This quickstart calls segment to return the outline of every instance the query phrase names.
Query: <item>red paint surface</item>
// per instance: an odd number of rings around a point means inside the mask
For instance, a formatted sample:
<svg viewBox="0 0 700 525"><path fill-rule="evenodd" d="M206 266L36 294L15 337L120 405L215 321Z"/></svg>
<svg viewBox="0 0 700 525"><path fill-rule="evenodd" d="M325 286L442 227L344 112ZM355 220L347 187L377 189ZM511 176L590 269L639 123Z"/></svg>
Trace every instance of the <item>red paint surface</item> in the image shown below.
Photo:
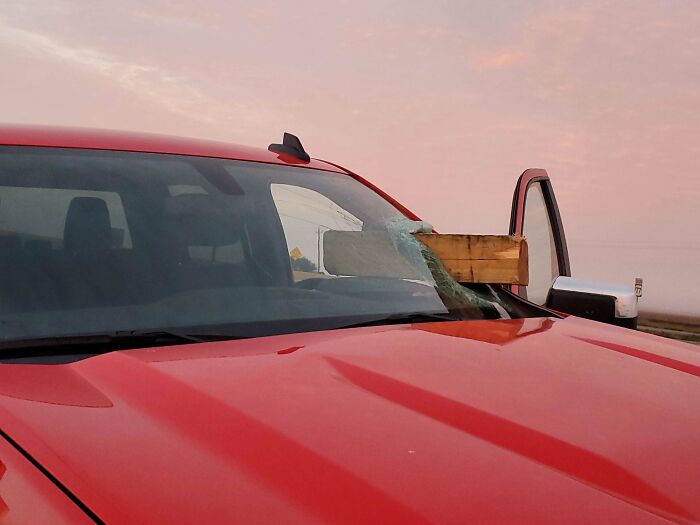
<svg viewBox="0 0 700 525"><path fill-rule="evenodd" d="M441 323L342 330L112 353L64 366L0 365L0 373L22 369L23 381L0 391L0 418L4 429L107 523L639 523L696 522L700 514L699 490L700 382L695 375L646 358L646 354L695 367L700 366L700 353L691 346L575 318ZM601 340L645 353L638 356L588 342ZM26 391L34 373L39 395ZM62 387L52 390L38 386L53 380Z"/></svg>
<svg viewBox="0 0 700 525"><path fill-rule="evenodd" d="M312 168L338 172L345 172L331 164L313 159L309 162L302 162L295 158L270 152L266 149L228 144L227 143L162 135L90 129L13 125L0 126L0 145L11 145L77 148L124 151L164 153L224 158L276 164L297 165Z"/></svg>
<svg viewBox="0 0 700 525"><path fill-rule="evenodd" d="M317 159L306 162L284 154L273 153L265 149L197 139L185 138L163 135L92 129L86 128L71 128L19 125L0 125L0 145L31 146L73 148L119 151L147 152L212 157L285 165L291 165L342 173L350 176L374 191L412 220L421 220L418 216L404 206L391 196L367 180L337 164Z"/></svg>
<svg viewBox="0 0 700 525"><path fill-rule="evenodd" d="M297 351L298 350L303 348L303 346L291 346L291 347L283 349L277 351L277 354L281 355L290 354Z"/></svg>
<svg viewBox="0 0 700 525"><path fill-rule="evenodd" d="M0 519L7 514L9 510L9 508L3 499L0 492ZM4 463L0 460L0 479L1 481L7 469Z"/></svg>
<svg viewBox="0 0 700 525"><path fill-rule="evenodd" d="M654 353L623 345L599 340L585 338L581 338L581 340L600 347L617 352L649 361L649 362L668 367L700 378L700 366L691 364L671 358L658 355Z"/></svg>
<svg viewBox="0 0 700 525"><path fill-rule="evenodd" d="M26 525L31 524L44 525L70 525L90 524L94 523L65 495L4 439L0 435L0 525Z"/></svg>
<svg viewBox="0 0 700 525"><path fill-rule="evenodd" d="M67 365L0 365L0 427L106 523L601 523L696 523L700 514L700 417L699 352L688 345L574 318L442 323L355 329L112 353ZM55 146L186 154L298 165L298 161L258 149L166 137L85 130L0 127L0 144ZM54 514L53 524L74 518L76 507L5 442L0 442L0 461L7 471L0 481L0 522L4 525L36 509ZM392 202L410 218L418 217L361 177L348 173ZM331 163L312 161L306 167L335 170Z"/></svg>

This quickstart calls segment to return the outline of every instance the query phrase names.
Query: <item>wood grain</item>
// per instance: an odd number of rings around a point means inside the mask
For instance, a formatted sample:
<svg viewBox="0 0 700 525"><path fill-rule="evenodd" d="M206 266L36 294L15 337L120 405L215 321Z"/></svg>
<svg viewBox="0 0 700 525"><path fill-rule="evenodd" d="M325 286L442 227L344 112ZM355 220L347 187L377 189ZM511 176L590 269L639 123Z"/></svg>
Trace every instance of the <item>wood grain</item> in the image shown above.
<svg viewBox="0 0 700 525"><path fill-rule="evenodd" d="M511 284L527 285L529 280L527 243L524 237L501 235L432 234L413 234L416 238L435 253L441 260L447 271L460 283Z"/></svg>

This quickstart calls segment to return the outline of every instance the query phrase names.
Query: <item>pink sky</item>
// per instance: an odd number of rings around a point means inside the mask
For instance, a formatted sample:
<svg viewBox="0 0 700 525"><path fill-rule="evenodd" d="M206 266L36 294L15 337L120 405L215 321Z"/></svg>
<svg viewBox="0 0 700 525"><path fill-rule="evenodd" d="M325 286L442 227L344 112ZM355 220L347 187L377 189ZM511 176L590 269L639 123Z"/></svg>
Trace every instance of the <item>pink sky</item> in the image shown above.
<svg viewBox="0 0 700 525"><path fill-rule="evenodd" d="M24 0L3 3L0 12L0 121L85 126L179 134L261 146L280 139L283 129L299 134L311 155L339 162L371 179L444 232L505 233L515 178L527 167L545 167L552 176L569 241L575 276L632 283L635 276L646 278L643 308L700 315L700 233L700 5L689 0L575 1L527 1L417 2L399 1L198 2L158 1Z"/></svg>

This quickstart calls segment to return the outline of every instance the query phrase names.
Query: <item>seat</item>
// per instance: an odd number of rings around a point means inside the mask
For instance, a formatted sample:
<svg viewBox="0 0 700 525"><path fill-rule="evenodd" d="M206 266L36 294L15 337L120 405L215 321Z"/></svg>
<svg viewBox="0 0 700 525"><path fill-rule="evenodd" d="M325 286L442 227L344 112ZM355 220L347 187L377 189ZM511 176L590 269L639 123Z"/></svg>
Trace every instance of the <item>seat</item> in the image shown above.
<svg viewBox="0 0 700 525"><path fill-rule="evenodd" d="M16 236L4 235L0 237L0 311L5 312L13 312L23 309L25 305L25 296L22 284L25 280L20 274L23 264L20 238Z"/></svg>
<svg viewBox="0 0 700 525"><path fill-rule="evenodd" d="M75 197L70 202L65 222L63 241L63 252L53 269L53 277L60 291L61 302L64 308L77 308L95 306L108 306L121 302L120 298L126 292L128 285L123 266L117 253L111 248L112 240L111 220L106 202L102 199L94 197Z"/></svg>
<svg viewBox="0 0 700 525"><path fill-rule="evenodd" d="M18 256L21 250L21 241L18 236L10 235L2 235L0 238L0 262L3 266L13 259Z"/></svg>
<svg viewBox="0 0 700 525"><path fill-rule="evenodd" d="M166 249L172 262L170 276L171 284L180 289L217 288L251 286L257 284L245 259L235 263L228 263L193 259L190 249L197 247L212 247L212 254L216 253L216 248L235 244L241 242L243 234L243 220L242 213L232 207L229 200L205 194L182 194L170 198L165 202L163 221Z"/></svg>
<svg viewBox="0 0 700 525"><path fill-rule="evenodd" d="M46 262L51 258L52 248L51 240L25 240L23 248L25 259L32 261L37 261Z"/></svg>
<svg viewBox="0 0 700 525"><path fill-rule="evenodd" d="M104 256L110 250L112 241L112 232L109 212L106 202L102 199L94 197L76 197L71 200L67 214L64 229L64 249L74 257L86 259Z"/></svg>
<svg viewBox="0 0 700 525"><path fill-rule="evenodd" d="M0 312L19 312L51 309L55 302L55 292L52 280L47 273L47 268L51 259L51 242L44 240L23 240L16 236L5 236L0 238Z"/></svg>

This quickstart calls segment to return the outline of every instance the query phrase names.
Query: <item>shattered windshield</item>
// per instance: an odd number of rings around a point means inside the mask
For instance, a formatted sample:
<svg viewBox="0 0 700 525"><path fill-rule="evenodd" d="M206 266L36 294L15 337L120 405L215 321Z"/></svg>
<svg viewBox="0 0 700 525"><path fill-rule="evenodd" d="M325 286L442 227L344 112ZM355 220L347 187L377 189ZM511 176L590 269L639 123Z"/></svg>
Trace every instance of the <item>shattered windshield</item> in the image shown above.
<svg viewBox="0 0 700 525"><path fill-rule="evenodd" d="M461 286L452 279L435 256L411 235L429 228L423 223L407 220L394 206L350 176L318 170L230 160L171 155L28 147L0 147L0 340L187 327L188 332L204 333L208 330L244 337L342 327L418 314L438 314L457 319L488 319L524 316L517 303L492 286Z"/></svg>

